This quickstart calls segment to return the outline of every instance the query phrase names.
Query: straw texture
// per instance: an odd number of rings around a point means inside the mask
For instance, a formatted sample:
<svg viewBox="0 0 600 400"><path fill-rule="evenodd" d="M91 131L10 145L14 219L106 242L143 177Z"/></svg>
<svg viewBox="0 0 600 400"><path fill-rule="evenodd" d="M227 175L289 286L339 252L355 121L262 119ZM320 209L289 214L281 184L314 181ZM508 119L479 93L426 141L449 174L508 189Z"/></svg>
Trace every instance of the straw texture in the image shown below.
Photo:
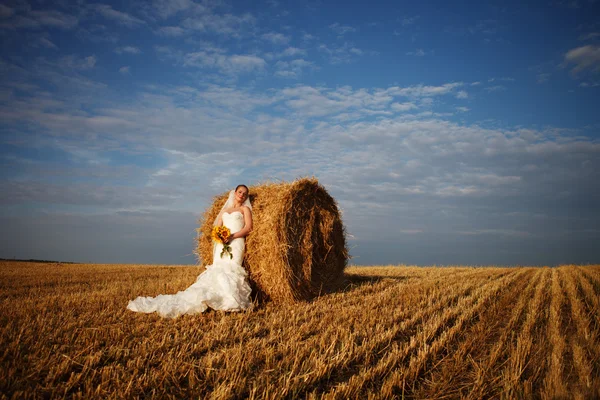
<svg viewBox="0 0 600 400"><path fill-rule="evenodd" d="M318 182L316 178L304 178L291 182L269 183L249 187L250 198L253 206L253 230L246 239L246 251L244 259L244 268L248 271L254 293L260 301L268 300L285 303L307 300L320 294L334 290L343 282L343 272L347 264L348 258L344 228L336 202ZM211 232L213 222L227 198L228 192L215 197L211 207L207 209L200 221L197 253L203 266L212 263L212 249Z"/></svg>

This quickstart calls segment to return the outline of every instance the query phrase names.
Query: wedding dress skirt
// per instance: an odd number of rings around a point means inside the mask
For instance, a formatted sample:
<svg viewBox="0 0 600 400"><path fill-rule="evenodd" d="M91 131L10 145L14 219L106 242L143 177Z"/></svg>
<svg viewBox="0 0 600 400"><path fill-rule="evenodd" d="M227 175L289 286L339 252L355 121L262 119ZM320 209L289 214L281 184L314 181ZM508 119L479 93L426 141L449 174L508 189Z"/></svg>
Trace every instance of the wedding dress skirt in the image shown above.
<svg viewBox="0 0 600 400"><path fill-rule="evenodd" d="M155 297L139 297L129 303L127 307L130 311L148 313L156 312L164 317L174 318L183 314L191 314L202 313L209 307L216 310L235 311L250 310L253 304L250 299L251 290L247 278L247 272L241 267L245 248L245 238L238 238L229 243L233 259L226 253L220 256L223 246L220 242L214 246L213 255L213 264L207 266L205 271L198 276L195 283L183 291L170 295L159 295ZM237 211L232 213L222 213L223 224L231 230L232 234L243 228L244 224L244 218L241 212Z"/></svg>

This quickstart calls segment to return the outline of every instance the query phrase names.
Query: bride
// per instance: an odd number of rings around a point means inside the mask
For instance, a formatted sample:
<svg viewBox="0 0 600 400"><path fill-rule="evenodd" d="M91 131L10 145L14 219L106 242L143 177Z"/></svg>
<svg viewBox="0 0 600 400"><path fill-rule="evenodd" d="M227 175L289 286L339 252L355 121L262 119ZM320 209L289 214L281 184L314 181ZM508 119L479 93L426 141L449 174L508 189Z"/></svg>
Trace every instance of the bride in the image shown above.
<svg viewBox="0 0 600 400"><path fill-rule="evenodd" d="M174 318L180 315L202 313L209 307L216 310L237 311L252 309L253 304L250 299L251 290L247 278L247 274L242 265L245 247L245 237L252 229L252 208L248 196L248 187L244 185L238 185L235 190L230 191L228 199L214 222L215 226L223 225L230 229L232 235L226 243L231 247L232 259L227 252L221 257L223 244L215 243L213 250L213 264L207 266L205 271L198 276L195 283L183 291L170 295L159 295L155 297L139 297L129 302L127 307L130 311L147 313L156 312L164 317Z"/></svg>

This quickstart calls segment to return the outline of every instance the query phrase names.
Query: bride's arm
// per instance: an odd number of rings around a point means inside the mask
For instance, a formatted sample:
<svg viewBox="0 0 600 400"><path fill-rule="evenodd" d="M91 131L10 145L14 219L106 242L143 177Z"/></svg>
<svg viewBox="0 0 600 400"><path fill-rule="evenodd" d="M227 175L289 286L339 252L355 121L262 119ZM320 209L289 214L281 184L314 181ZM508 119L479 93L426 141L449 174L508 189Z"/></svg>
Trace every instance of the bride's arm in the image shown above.
<svg viewBox="0 0 600 400"><path fill-rule="evenodd" d="M252 214L251 210L247 207L243 206L245 207L242 207L242 213L244 217L245 226L239 231L233 234L230 240L231 240L244 237L248 235L252 230L253 226L252 218Z"/></svg>

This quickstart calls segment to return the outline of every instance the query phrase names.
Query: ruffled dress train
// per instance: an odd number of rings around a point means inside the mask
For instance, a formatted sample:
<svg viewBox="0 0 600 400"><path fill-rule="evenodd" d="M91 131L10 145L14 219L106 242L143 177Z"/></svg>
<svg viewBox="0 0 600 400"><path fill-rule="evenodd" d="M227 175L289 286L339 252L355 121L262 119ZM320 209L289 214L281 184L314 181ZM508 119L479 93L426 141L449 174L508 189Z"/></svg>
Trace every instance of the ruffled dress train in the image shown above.
<svg viewBox="0 0 600 400"><path fill-rule="evenodd" d="M215 244L213 252L213 264L207 266L205 271L200 274L192 285L186 289L175 294L162 294L155 297L139 297L129 302L127 308L132 311L146 313L156 312L163 317L174 318L184 314L195 314L205 312L209 307L216 310L233 311L251 310L253 305L250 297L251 289L248 280L247 272L243 269L242 264L245 247L245 238L237 238L230 243L233 257L231 260L226 253L222 258L220 255L223 248L223 244ZM244 219L241 212L237 211L232 213L223 213L223 223L233 234L244 227Z"/></svg>

